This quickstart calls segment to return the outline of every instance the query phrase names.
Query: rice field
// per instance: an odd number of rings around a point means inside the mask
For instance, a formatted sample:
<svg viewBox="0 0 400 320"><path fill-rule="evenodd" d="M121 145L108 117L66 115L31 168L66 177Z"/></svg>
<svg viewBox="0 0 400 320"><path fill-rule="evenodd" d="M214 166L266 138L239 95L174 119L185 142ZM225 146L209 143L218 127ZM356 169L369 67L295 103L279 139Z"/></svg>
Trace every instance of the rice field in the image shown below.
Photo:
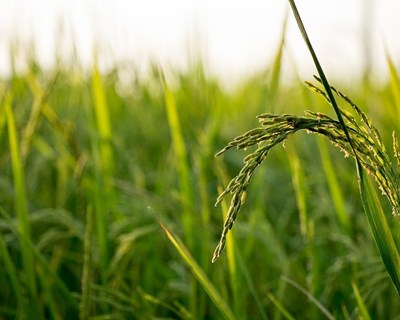
<svg viewBox="0 0 400 320"><path fill-rule="evenodd" d="M398 134L400 115L400 82L396 66L388 56L389 79L379 83L359 81L343 89L340 82L331 84L358 106L360 113L338 93L338 102L355 148L349 143L335 112L323 94L323 85L313 78L284 82L281 78L283 41L272 64L230 90L210 75L200 60L185 71L175 70L166 75L154 65L145 76L139 74L133 65L117 65L111 70L101 72L95 64L91 70L83 70L75 64L60 64L45 70L32 58L26 71L15 72L8 78L0 80L0 187L0 319L399 319L398 272L399 220L392 212L398 204L397 147L393 148L392 133ZM268 131L279 137L285 127L300 132L283 137L255 162L257 150L263 146ZM236 186L229 183L247 163L253 165L251 173ZM354 159L359 155L366 183L360 185ZM366 139L358 141L357 127L366 138L374 134L372 147ZM217 157L217 153L227 145L234 148ZM227 213L231 214L225 233L221 237ZM221 238L224 242L213 260L213 253ZM227 196L216 201L228 186ZM325 128L320 122L329 118Z"/></svg>

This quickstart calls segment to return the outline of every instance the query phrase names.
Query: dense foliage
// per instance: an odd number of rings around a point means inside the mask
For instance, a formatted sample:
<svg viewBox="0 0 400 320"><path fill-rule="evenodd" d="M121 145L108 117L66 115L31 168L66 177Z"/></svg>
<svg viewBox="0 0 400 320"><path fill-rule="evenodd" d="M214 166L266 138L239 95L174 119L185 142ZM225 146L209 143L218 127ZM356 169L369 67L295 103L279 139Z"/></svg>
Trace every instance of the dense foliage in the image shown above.
<svg viewBox="0 0 400 320"><path fill-rule="evenodd" d="M233 90L225 90L220 82L207 74L200 63L188 71L169 74L165 82L156 67L142 77L125 65L101 74L95 66L88 74L78 69L59 66L52 70L42 70L33 63L27 72L14 74L0 82L0 164L1 168L0 185L0 318L109 319L220 319L222 315L239 319L320 319L324 316L351 319L361 316L382 319L399 319L400 307L397 295L374 244L360 201L353 163L323 138L300 133L272 151L254 176L241 211L241 218L228 238L227 249L216 263L211 264L212 253L218 241L228 204L222 200L222 209L213 207L217 196L242 166L242 152L232 151L219 158L213 156L234 137L258 125L256 115L263 113L288 113L301 115L308 109L334 116L324 100L311 92L301 82L280 84L276 65L244 81ZM367 113L381 133L383 142L390 146L392 131L398 129L400 105L396 104L396 77L387 84L355 84L349 89L353 100ZM178 248L184 245L193 260L183 260L159 224L179 240ZM394 235L398 235L398 222L388 201L381 198ZM209 282L202 282L192 273L194 260ZM212 295L213 289L221 300Z"/></svg>

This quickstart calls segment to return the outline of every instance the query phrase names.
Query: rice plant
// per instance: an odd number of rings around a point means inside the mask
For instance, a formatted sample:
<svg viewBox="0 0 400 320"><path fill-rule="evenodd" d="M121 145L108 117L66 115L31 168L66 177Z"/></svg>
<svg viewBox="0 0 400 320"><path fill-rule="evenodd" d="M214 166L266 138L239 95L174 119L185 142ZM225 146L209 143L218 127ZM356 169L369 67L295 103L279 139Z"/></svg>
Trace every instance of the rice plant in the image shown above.
<svg viewBox="0 0 400 320"><path fill-rule="evenodd" d="M240 209L246 198L246 190L251 180L255 170L265 159L271 149L277 145L285 142L290 136L299 131L318 134L328 139L332 144L343 152L345 157L351 156L355 159L355 154L341 126L340 122L323 113L310 111L306 111L304 116L288 114L262 114L257 116L261 126L251 130L237 137L215 155L219 156L234 147L243 150L256 146L256 150L244 158L244 166L236 177L232 179L226 189L219 196L216 203L217 206L227 194L233 194L221 238L213 257L213 262L217 259L225 246L226 236L236 219ZM398 165L394 166L389 155L386 150L379 133L365 113L358 107L344 94L332 87L333 91L341 98L352 107L359 120L343 108L339 109L351 138L362 165L365 169L376 181L383 195L387 197L392 206L392 212L395 216L400 214L399 190L400 182L396 166L400 166L398 140L393 131L393 150L394 156L397 160ZM323 90L311 83L307 82L308 87L321 95L329 102L329 98Z"/></svg>
<svg viewBox="0 0 400 320"><path fill-rule="evenodd" d="M393 165L384 145L379 132L364 112L348 97L330 85L327 79L309 38L294 1L289 0L296 21L318 72L319 77L315 76L316 80L322 85L323 89L309 82L305 82L309 88L323 97L333 108L339 120L335 120L324 113L307 111L305 116L300 116L289 114L262 114L257 117L261 126L251 130L237 137L219 152L217 156L234 147L245 150L250 147L257 146L256 150L244 158L244 165L237 176L231 180L226 188L217 199L216 206L230 193L232 197L220 239L212 258L212 262L216 261L226 245L226 236L233 225L246 198L246 192L256 168L263 162L273 147L284 143L286 139L295 133L302 130L311 133L316 133L326 138L342 151L346 157L351 156L355 161L361 198L366 216L376 244L386 268L397 291L400 295L400 257L388 224L382 210L380 202L368 181L364 178L363 169L374 178L382 194L387 197L392 207L392 213L396 216L400 214L399 190L400 185L398 168L400 168L398 139L393 131L392 137L393 141L393 153L398 165ZM337 104L334 94L350 106L358 117L358 122L353 115Z"/></svg>

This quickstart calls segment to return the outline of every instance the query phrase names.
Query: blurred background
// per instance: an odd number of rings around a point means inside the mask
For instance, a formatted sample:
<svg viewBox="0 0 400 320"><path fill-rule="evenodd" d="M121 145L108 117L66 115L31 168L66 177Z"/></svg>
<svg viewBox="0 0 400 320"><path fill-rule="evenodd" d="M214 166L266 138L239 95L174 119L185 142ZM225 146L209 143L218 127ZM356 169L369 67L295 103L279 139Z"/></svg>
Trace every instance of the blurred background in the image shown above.
<svg viewBox="0 0 400 320"><path fill-rule="evenodd" d="M255 146L239 151L233 148L220 157L213 156L236 137L260 125L255 116L264 112L305 116L305 109L324 113L336 120L336 115L324 99L304 85L304 80L313 80L314 68L286 0L171 1L103 0L0 0L0 320L7 319L242 319L400 319L399 298L375 244L361 203L354 163L322 136L298 132L272 150L256 170L247 191L247 197L218 262L211 263L231 200L229 195L215 208L215 199L240 171L245 157L255 150ZM400 3L394 0L300 0L296 3L328 78L366 113L377 129L364 128L388 155L378 160L389 168L391 193L397 195L398 174L393 153L392 133L400 134ZM400 224L385 196L379 196L389 226L384 230L400 248ZM345 119L361 126L370 126L345 100L338 98L341 107L349 112ZM400 274L395 266L388 271Z"/></svg>
<svg viewBox="0 0 400 320"><path fill-rule="evenodd" d="M89 0L77 1L25 0L7 1L1 0L0 5L0 74L10 74L9 56L11 44L19 44L21 48L34 48L38 59L45 67L53 64L56 56L67 57L75 54L84 66L91 65L94 51L102 57L102 65L106 67L116 61L129 61L143 67L150 61L185 68L190 58L200 54L209 71L228 81L234 81L270 63L278 45L283 21L288 8L288 1L252 0L248 1L240 0L228 1L172 0L167 2L159 0L140 1L116 0ZM375 76L385 75L385 49L396 60L400 59L399 23L400 5L396 0L345 0L318 2L310 0L305 0L298 3L311 38L329 74L341 77L346 70L346 77L358 76L366 70L372 70ZM293 19L290 16L286 40L287 59L296 63L302 76L308 75L314 70Z"/></svg>

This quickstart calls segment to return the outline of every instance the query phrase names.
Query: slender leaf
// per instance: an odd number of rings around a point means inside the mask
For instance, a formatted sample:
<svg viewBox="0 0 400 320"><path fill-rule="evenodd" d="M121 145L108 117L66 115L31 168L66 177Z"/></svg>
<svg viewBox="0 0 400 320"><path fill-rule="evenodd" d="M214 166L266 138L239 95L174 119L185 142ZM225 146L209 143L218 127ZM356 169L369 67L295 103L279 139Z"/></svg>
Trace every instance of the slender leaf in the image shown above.
<svg viewBox="0 0 400 320"><path fill-rule="evenodd" d="M269 298L276 308L276 309L280 311L281 315L283 315L285 319L290 320L295 320L295 318L291 315L289 311L284 308L284 307L273 294L269 292L268 294L267 292L267 297Z"/></svg>
<svg viewBox="0 0 400 320"><path fill-rule="evenodd" d="M182 242L180 238L170 232L167 227L158 220L157 220L159 224L167 236L168 239L173 245L180 255L184 260L186 264L190 269L193 274L197 279L221 313L226 319L235 319L235 317L230 309L206 275L189 252Z"/></svg>
<svg viewBox="0 0 400 320"><path fill-rule="evenodd" d="M342 192L341 187L338 180L338 172L334 168L326 143L318 138L318 143L321 159L323 166L328 185L330 191L333 204L335 208L338 219L342 227L348 232L350 231L351 225L350 219L345 207L345 201Z"/></svg>
<svg viewBox="0 0 400 320"><path fill-rule="evenodd" d="M359 311L359 313L362 317L363 320L371 320L371 318L366 307L363 299L361 295L357 285L353 282L352 281L352 286L354 294L355 295Z"/></svg>
<svg viewBox="0 0 400 320"><path fill-rule="evenodd" d="M400 257L389 226L382 208L379 199L368 178L366 177L361 180L359 185L364 209L371 230L376 244L382 259L392 281L395 286L398 293L400 296Z"/></svg>
<svg viewBox="0 0 400 320"><path fill-rule="evenodd" d="M93 218L92 207L88 207L86 217L86 226L84 240L83 270L82 271L81 284L82 290L81 299L79 307L79 316L81 320L88 319L90 314L90 306L91 286L93 267L92 251L93 245Z"/></svg>
<svg viewBox="0 0 400 320"><path fill-rule="evenodd" d="M21 285L20 281L18 280L17 271L7 249L6 245L4 241L3 235L0 234L0 254L1 260L4 264L7 272L10 279L11 285L14 291L14 293L17 299L18 305L21 315L23 314L23 309L25 305L23 293L23 289L24 289Z"/></svg>
<svg viewBox="0 0 400 320"><path fill-rule="evenodd" d="M12 108L12 98L10 94L6 96L5 107L8 129L8 134L14 182L15 194L15 206L18 219L18 234L20 241L25 283L28 289L29 295L32 300L32 317L38 316L38 302L34 258L30 249L26 244L26 242L30 241L31 236L28 207L25 186L25 178L21 160L16 126L14 118L14 114Z"/></svg>
<svg viewBox="0 0 400 320"><path fill-rule="evenodd" d="M192 196L192 190L190 180L190 169L187 156L187 151L181 126L179 114L174 96L162 73L160 73L162 83L164 91L164 99L172 141L172 144L176 158L178 170L180 187L180 192L183 203L183 210L182 217L185 230L185 235L187 236L190 247L194 246L194 241L193 237L194 231L194 223L190 213L191 203L193 203Z"/></svg>
<svg viewBox="0 0 400 320"><path fill-rule="evenodd" d="M334 320L335 318L316 298L304 288L293 280L286 277L282 277L283 280L291 285L297 289L309 299L325 316L326 318L330 320Z"/></svg>

